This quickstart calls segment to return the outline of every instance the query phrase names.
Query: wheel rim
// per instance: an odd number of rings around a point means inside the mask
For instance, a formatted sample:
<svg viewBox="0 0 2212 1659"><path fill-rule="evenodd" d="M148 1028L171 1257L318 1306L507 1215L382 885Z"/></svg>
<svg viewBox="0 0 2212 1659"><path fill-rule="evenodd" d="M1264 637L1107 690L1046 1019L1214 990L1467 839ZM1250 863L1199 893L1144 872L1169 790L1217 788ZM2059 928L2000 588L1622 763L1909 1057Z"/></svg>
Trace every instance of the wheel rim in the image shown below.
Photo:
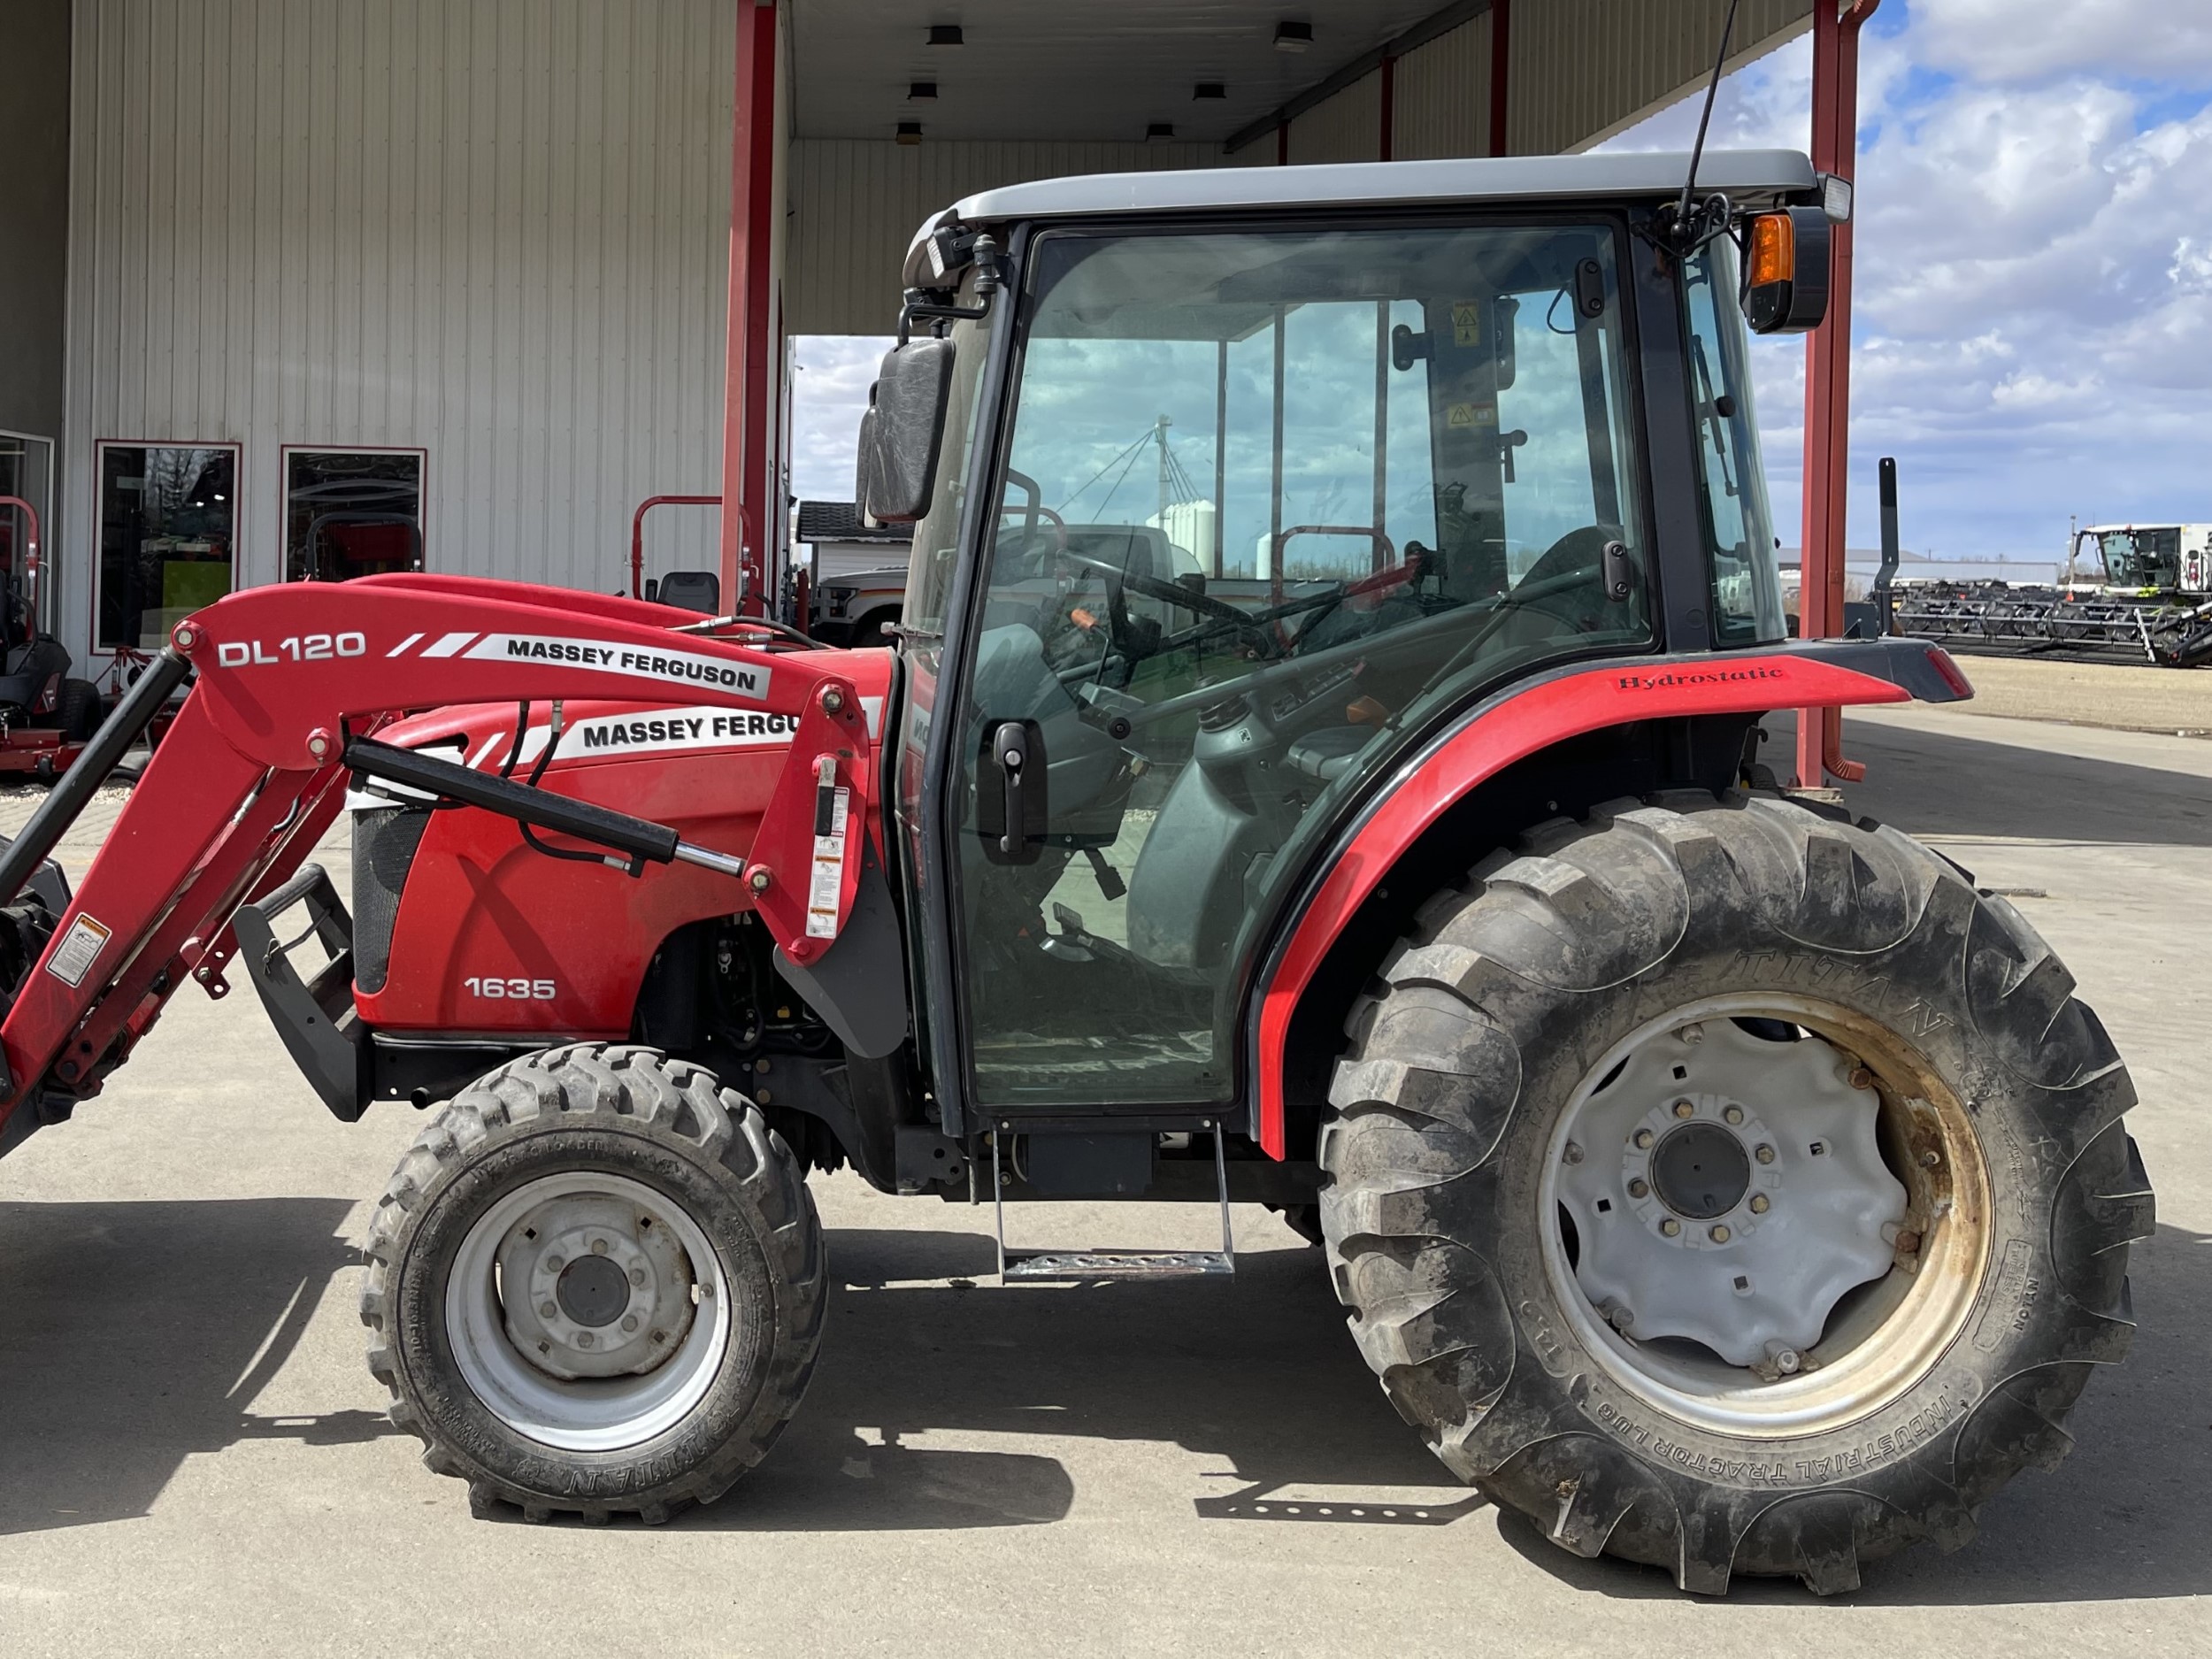
<svg viewBox="0 0 2212 1659"><path fill-rule="evenodd" d="M1617 1384L1678 1419L1732 1436L1780 1437L1838 1426L1877 1410L1926 1375L1963 1326L1987 1264L1990 1207L1986 1169L1967 1112L1925 1059L1896 1034L1850 1011L1813 1000L1763 994L1703 999L1645 1025L1616 1045L1585 1075L1554 1131L1538 1195L1546 1264L1561 1303L1586 1348Z"/></svg>
<svg viewBox="0 0 2212 1659"><path fill-rule="evenodd" d="M445 1293L446 1331L461 1378L479 1401L511 1431L543 1445L568 1451L611 1451L634 1447L671 1429L695 1407L711 1385L733 1332L727 1278L702 1230L677 1202L633 1179L592 1171L541 1177L506 1194L477 1219L461 1243Z"/></svg>

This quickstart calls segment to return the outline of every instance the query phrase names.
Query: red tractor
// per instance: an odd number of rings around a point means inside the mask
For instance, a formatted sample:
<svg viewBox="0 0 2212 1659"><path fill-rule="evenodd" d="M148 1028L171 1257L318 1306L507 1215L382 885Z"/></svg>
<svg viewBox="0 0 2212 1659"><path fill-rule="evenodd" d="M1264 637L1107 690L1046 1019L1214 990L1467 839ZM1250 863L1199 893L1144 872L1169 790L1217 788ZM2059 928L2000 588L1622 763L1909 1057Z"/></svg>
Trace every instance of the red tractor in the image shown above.
<svg viewBox="0 0 2212 1659"><path fill-rule="evenodd" d="M1600 157L1085 178L989 192L933 219L909 255L901 344L887 357L862 440L863 500L915 532L897 649L825 650L771 623L516 585L406 572L235 594L188 618L0 862L0 1148L90 1097L188 980L219 996L238 957L311 1084L342 1120L386 1098L435 1109L375 1212L362 1309L393 1415L482 1506L655 1520L724 1493L796 1410L822 1334L827 1268L806 1175L849 1165L878 1190L967 1202L1110 1197L1200 1201L1225 1218L1220 1251L1006 1254L1008 1279L1229 1272L1231 1203L1266 1202L1316 1242L1382 1388L1448 1466L1573 1551L1657 1563L1701 1593L1746 1572L1848 1589L1865 1562L1923 1537L1957 1546L1997 1486L2066 1450L2063 1420L2093 1370L2127 1348L2126 1248L2151 1222L2123 1064L2059 962L2012 907L1908 837L1778 789L1756 755L1763 711L1970 695L1947 657L1924 641L1786 639L1746 364L1746 330L1810 327L1825 305L1824 182L1794 154L1706 158ZM188 676L190 695L76 895L45 855L136 732ZM352 821L351 904L303 856L345 810Z"/></svg>

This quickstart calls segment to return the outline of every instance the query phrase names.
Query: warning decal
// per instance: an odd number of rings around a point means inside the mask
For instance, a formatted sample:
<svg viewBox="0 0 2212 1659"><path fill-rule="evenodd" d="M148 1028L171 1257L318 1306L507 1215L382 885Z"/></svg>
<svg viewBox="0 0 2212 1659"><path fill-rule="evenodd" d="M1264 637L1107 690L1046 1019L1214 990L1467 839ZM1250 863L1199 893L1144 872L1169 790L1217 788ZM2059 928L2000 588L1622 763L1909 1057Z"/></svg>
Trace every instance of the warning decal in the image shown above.
<svg viewBox="0 0 2212 1659"><path fill-rule="evenodd" d="M73 988L81 987L101 950L111 936L111 930L86 914L80 914L47 959L47 970Z"/></svg>
<svg viewBox="0 0 2212 1659"><path fill-rule="evenodd" d="M849 789L841 787L834 790L828 833L815 836L805 933L810 938L835 939L837 933L839 899L847 847Z"/></svg>
<svg viewBox="0 0 2212 1659"><path fill-rule="evenodd" d="M1494 404L1467 403L1457 403L1450 405L1448 411L1448 426L1452 428L1466 429L1476 428L1494 428L1497 424L1497 412Z"/></svg>
<svg viewBox="0 0 2212 1659"><path fill-rule="evenodd" d="M1452 308L1454 342L1459 348L1479 347L1481 343L1481 307L1479 302L1454 302Z"/></svg>

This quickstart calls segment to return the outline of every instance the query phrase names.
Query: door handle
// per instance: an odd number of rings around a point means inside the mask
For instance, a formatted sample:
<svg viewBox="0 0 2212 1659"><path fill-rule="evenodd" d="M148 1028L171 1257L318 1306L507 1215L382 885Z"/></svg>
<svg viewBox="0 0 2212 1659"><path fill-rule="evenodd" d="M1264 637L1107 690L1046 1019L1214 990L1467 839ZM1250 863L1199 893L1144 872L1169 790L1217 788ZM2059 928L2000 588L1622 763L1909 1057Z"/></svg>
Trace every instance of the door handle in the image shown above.
<svg viewBox="0 0 2212 1659"><path fill-rule="evenodd" d="M993 733L992 751L1002 774L1004 825L997 845L1002 856L1018 859L1026 851L1025 786L1032 755L1029 729L1024 721L1000 722Z"/></svg>

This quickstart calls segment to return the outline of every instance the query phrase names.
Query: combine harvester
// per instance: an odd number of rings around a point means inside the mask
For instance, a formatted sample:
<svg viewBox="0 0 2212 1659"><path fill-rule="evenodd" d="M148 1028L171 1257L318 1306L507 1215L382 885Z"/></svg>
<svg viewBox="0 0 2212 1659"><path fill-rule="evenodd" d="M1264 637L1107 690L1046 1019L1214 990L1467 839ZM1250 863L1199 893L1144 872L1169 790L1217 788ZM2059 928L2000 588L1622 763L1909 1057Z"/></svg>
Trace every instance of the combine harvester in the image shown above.
<svg viewBox="0 0 2212 1659"><path fill-rule="evenodd" d="M2139 659L2172 667L2195 667L2212 661L2212 524L2127 524L2088 526L2074 533L2062 580L2055 585L1947 581L1900 582L1894 588L1893 632L1979 651Z"/></svg>

